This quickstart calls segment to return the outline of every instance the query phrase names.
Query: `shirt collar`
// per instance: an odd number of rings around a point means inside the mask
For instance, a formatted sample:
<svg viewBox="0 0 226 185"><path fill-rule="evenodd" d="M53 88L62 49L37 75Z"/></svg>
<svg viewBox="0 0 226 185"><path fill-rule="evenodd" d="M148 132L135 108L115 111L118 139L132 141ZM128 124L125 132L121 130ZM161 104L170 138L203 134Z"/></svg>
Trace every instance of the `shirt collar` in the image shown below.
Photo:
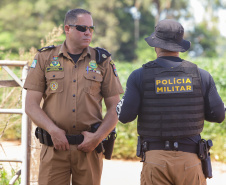
<svg viewBox="0 0 226 185"><path fill-rule="evenodd" d="M62 55L61 54L66 57L69 58L68 51L66 44L66 39L61 46L59 51L58 55ZM88 47L84 49L81 56L81 59L85 58L87 56L91 57L91 54L90 47Z"/></svg>

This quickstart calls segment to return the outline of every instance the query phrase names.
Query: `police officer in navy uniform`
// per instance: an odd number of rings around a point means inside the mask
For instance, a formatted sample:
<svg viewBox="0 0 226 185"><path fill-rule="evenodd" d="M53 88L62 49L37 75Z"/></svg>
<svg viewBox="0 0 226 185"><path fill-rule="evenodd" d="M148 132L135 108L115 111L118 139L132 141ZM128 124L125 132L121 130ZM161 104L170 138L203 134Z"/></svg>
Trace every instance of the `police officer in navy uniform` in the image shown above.
<svg viewBox="0 0 226 185"><path fill-rule="evenodd" d="M69 185L71 178L72 185L100 185L103 163L103 151L95 150L114 128L118 120L115 108L120 99L119 94L124 93L118 77L114 63L109 52L100 48L93 48L89 46L93 36L94 28L92 16L89 11L82 9L74 9L68 11L65 16L64 27L66 39L63 43L57 46L48 46L39 50L34 59L25 82L24 87L27 91L26 104L26 112L28 115L39 128L37 136L42 144L42 149L40 154L39 185ZM107 110L105 117L102 117L102 100L104 100ZM43 97L44 103L42 107L39 106Z"/></svg>
<svg viewBox="0 0 226 185"><path fill-rule="evenodd" d="M132 122L138 116L138 122L137 127L139 138L138 149L141 148L141 155L139 151L139 156L142 156L143 166L141 177L141 184L144 185L201 185L206 184L206 179L202 170L201 159L198 157L199 147L198 143L202 140L200 134L203 130L204 120L221 123L225 118L224 105L218 93L213 79L207 71L199 68L194 64L179 57L179 52L186 52L190 47L190 42L183 39L184 29L180 23L170 19L166 19L159 22L155 28L155 32L145 39L150 46L154 47L158 58L145 64L140 68L132 72L128 79L125 94L117 106L117 111L119 119L122 123Z"/></svg>

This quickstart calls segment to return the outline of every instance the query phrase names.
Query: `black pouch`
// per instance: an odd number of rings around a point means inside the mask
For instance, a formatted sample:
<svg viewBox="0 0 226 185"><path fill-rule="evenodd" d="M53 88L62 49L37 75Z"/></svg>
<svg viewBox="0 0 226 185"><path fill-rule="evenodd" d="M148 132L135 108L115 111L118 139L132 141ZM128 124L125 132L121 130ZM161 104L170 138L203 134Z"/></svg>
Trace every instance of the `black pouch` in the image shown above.
<svg viewBox="0 0 226 185"><path fill-rule="evenodd" d="M137 157L141 157L142 158L141 144L141 140L140 136L138 136L137 141L137 146L136 155Z"/></svg>
<svg viewBox="0 0 226 185"><path fill-rule="evenodd" d="M53 144L50 134L45 130L39 127L37 127L35 131L35 135L38 140L39 138L39 142L42 144L44 144L48 146L53 146Z"/></svg>
<svg viewBox="0 0 226 185"><path fill-rule="evenodd" d="M43 134L43 130L39 127L37 127L35 131L35 135L38 140L39 138L39 142L43 144L44 144Z"/></svg>
<svg viewBox="0 0 226 185"><path fill-rule="evenodd" d="M46 144L48 146L53 146L53 142L52 141L51 136L47 131L43 129L43 134L44 144Z"/></svg>

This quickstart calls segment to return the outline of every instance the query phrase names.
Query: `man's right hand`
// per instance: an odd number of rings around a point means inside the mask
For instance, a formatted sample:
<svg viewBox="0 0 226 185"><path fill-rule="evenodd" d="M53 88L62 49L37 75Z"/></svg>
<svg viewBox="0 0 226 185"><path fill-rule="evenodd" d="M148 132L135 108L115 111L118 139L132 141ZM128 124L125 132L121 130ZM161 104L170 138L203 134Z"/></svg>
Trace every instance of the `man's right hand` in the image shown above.
<svg viewBox="0 0 226 185"><path fill-rule="evenodd" d="M54 148L58 150L69 150L69 144L67 139L65 135L66 134L65 131L59 128L56 128L52 130L50 134L54 145Z"/></svg>

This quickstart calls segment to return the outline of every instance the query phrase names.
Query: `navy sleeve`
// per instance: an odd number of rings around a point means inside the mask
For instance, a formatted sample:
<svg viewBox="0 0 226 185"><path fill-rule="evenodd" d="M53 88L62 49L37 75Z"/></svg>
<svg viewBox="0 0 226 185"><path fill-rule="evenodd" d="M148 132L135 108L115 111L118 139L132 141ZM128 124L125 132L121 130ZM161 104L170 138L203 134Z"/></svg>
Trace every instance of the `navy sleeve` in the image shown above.
<svg viewBox="0 0 226 185"><path fill-rule="evenodd" d="M214 81L212 77L207 71L200 69L199 69L201 75L204 93L205 111L205 120L209 121L210 122L214 122L221 123L225 119L225 115L224 104L222 101L222 100L217 91Z"/></svg>
<svg viewBox="0 0 226 185"><path fill-rule="evenodd" d="M118 116L119 120L123 123L125 123L133 121L137 116L139 111L141 100L141 96L140 91L141 91L140 87L142 83L141 82L142 67L132 72L127 81L127 83L125 93L123 97L118 104L116 109Z"/></svg>

